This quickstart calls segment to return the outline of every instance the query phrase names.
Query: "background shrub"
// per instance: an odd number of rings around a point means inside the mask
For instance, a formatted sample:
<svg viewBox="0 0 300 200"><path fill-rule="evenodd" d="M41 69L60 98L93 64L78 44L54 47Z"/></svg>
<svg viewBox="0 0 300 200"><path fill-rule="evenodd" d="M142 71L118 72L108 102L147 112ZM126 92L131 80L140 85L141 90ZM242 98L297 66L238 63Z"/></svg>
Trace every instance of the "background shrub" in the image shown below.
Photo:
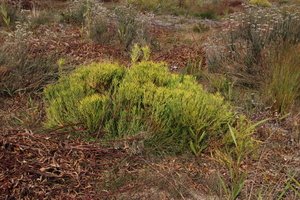
<svg viewBox="0 0 300 200"><path fill-rule="evenodd" d="M87 5L86 2L88 1L78 1L71 3L74 5L66 12L61 13L61 21L67 23L77 24L79 25L83 24L85 19L84 15L85 15L87 9Z"/></svg>
<svg viewBox="0 0 300 200"><path fill-rule="evenodd" d="M146 26L144 22L138 20L138 13L133 7L129 6L120 6L115 9L116 22L116 26L118 39L121 45L127 50L131 48L134 43L138 43L143 44L151 43L151 39L148 33L148 31Z"/></svg>
<svg viewBox="0 0 300 200"><path fill-rule="evenodd" d="M89 36L94 42L99 43L106 43L110 42L111 39L113 39L113 37L111 33L110 32L109 26L108 22L100 17L96 18L91 25L89 32Z"/></svg>
<svg viewBox="0 0 300 200"><path fill-rule="evenodd" d="M41 57L32 55L30 51L30 45L29 41L32 35L30 31L28 31L28 25L22 24L24 25L18 24L15 31L11 33L10 37L4 42L0 48L0 68L2 68L2 74L0 71L0 94L12 95L16 93L22 92L37 91L41 90L43 86L50 83L58 77L58 67L56 64L57 58L53 55L49 55L46 57Z"/></svg>
<svg viewBox="0 0 300 200"><path fill-rule="evenodd" d="M41 11L39 12L33 16L32 16L30 20L30 24L32 28L36 28L41 25L48 24L56 21L56 16L53 11Z"/></svg>
<svg viewBox="0 0 300 200"><path fill-rule="evenodd" d="M289 112L293 105L299 100L300 94L300 59L299 54L300 52L299 47L282 47L281 50L271 57L269 62L270 66L269 78L267 79L265 87L263 88L263 92L265 93L267 98L265 98L268 102L277 111L281 113L285 113Z"/></svg>
<svg viewBox="0 0 300 200"><path fill-rule="evenodd" d="M82 32L89 38L96 42L101 43L106 43L116 41L126 50L130 49L134 43L146 44L150 44L153 42L148 32L148 28L143 21L138 19L138 12L133 7L129 5L125 6L117 6L114 10L114 12L110 13L98 2L94 0L79 0L81 1L76 1L69 11L65 13L62 13L61 21L68 23L73 23L82 26Z"/></svg>
<svg viewBox="0 0 300 200"><path fill-rule="evenodd" d="M207 59L210 71L217 72L224 72L224 70L230 73L236 79L238 84L249 87L258 88L263 84L267 74L268 69L266 65L265 60L269 58L270 54L273 50L280 49L278 46L284 44L294 45L299 43L300 33L300 18L299 13L295 12L291 13L288 10L292 8L281 9L275 8L261 8L251 7L243 13L239 13L231 16L227 25L227 28L217 37L212 39L210 44L206 46Z"/></svg>

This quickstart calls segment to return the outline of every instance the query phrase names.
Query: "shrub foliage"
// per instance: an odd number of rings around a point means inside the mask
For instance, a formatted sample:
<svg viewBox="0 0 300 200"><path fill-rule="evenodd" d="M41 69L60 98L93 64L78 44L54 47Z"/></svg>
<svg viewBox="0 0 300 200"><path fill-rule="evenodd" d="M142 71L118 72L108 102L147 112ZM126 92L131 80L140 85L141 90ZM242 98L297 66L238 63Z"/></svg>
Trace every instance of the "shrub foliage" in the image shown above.
<svg viewBox="0 0 300 200"><path fill-rule="evenodd" d="M155 63L147 61L143 61L139 63L134 63L130 69L126 69L116 64L107 63L93 64L79 68L70 75L62 78L55 84L48 86L45 90L45 99L47 107L47 125L51 127L72 125L73 126L82 126L92 133L98 131L105 134L105 137L114 138L134 135L143 132L151 133L147 139L148 143L164 149L178 152L182 152L189 148L195 153L199 153L205 146L208 139L219 137L228 132L228 124L233 124L234 120L234 114L231 110L230 105L225 102L221 96L208 93L198 84L193 76L185 75L171 74L164 63Z"/></svg>

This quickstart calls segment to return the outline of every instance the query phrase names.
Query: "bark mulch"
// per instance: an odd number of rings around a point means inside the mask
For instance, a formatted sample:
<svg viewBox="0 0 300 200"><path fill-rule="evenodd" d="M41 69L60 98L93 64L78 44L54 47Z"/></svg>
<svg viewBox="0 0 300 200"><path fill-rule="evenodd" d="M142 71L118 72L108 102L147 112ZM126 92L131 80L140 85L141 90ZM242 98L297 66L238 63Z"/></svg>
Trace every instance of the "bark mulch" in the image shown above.
<svg viewBox="0 0 300 200"><path fill-rule="evenodd" d="M0 199L94 199L100 199L104 192L95 190L102 180L101 174L109 170L121 160L126 157L126 153L122 150L118 150L110 148L103 148L98 145L77 140L63 139L57 135L53 135L34 134L29 131L23 131L15 130L0 134Z"/></svg>

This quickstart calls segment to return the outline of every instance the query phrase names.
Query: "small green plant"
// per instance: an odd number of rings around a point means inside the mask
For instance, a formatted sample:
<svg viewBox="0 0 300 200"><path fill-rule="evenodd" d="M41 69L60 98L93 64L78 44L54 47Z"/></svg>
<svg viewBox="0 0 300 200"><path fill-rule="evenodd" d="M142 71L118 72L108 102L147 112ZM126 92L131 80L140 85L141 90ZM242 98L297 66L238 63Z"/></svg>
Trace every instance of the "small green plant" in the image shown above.
<svg viewBox="0 0 300 200"><path fill-rule="evenodd" d="M134 45L131 52L131 62L134 63L135 63L140 60L147 61L150 59L151 50L150 49L148 46L140 47L138 44L134 44Z"/></svg>
<svg viewBox="0 0 300 200"><path fill-rule="evenodd" d="M206 132L203 132L200 136L200 138L197 134L196 135L192 129L191 128L190 132L192 139L189 144L190 144L190 148L193 153L197 156L198 155L207 147L206 140L206 136L207 136Z"/></svg>
<svg viewBox="0 0 300 200"><path fill-rule="evenodd" d="M141 50L143 54L143 61L149 61L151 53L151 51L149 47L149 46L146 45L146 46L141 47Z"/></svg>
<svg viewBox="0 0 300 200"><path fill-rule="evenodd" d="M140 27L139 23L136 19L137 16L137 12L131 7L120 7L116 8L115 12L117 19L117 26L118 38L121 44L127 49L128 49L138 35L139 25Z"/></svg>
<svg viewBox="0 0 300 200"><path fill-rule="evenodd" d="M205 78L205 73L206 75L205 69L204 71L202 67L203 65L203 58L198 58L200 59L193 60L189 60L187 64L187 65L182 72L182 74L187 75L185 74L191 75L197 78L197 80L201 80L201 79Z"/></svg>
<svg viewBox="0 0 300 200"><path fill-rule="evenodd" d="M60 76L64 75L63 74L64 69L62 68L64 68L66 63L66 59L62 58L60 58L60 60L59 58L57 62L58 68L58 75Z"/></svg>
<svg viewBox="0 0 300 200"><path fill-rule="evenodd" d="M193 27L193 31L197 33L202 33L206 32L210 30L210 27L202 23L200 23L198 24Z"/></svg>
<svg viewBox="0 0 300 200"><path fill-rule="evenodd" d="M231 167L230 174L230 183L228 184L227 185L224 179L221 175L218 176L219 180L219 182L222 192L220 193L224 193L227 200L236 200L239 196L244 186L246 179L246 174L242 172L236 171L234 171Z"/></svg>
<svg viewBox="0 0 300 200"><path fill-rule="evenodd" d="M229 180L225 182L225 178L219 175L219 184L221 191L219 192L227 198L225 199L233 200L237 199L240 195L246 179L247 173L240 170L240 168L242 163L247 157L251 156L257 147L258 141L254 140L252 136L254 134L255 128L268 120L268 119L260 121L254 124L248 121L245 116L241 115L236 119L234 128L232 125L228 124L228 131L227 135L223 139L223 150L216 150L216 157L218 161L226 166L229 172Z"/></svg>
<svg viewBox="0 0 300 200"><path fill-rule="evenodd" d="M134 45L131 52L131 61L132 63L136 63L138 61L141 56L141 50L138 44L134 44Z"/></svg>
<svg viewBox="0 0 300 200"><path fill-rule="evenodd" d="M254 140L252 136L253 135L256 128L258 126L266 122L268 119L260 121L254 124L253 124L247 120L245 116L240 116L236 122L236 123L235 127L232 127L232 126L228 124L228 133L224 138L223 142L225 147L226 153L228 155L238 164L236 165L240 165L243 160L248 156L253 153L257 146L258 142L258 141Z"/></svg>
<svg viewBox="0 0 300 200"><path fill-rule="evenodd" d="M206 75L205 75L209 82L210 88L211 86L214 92L218 92L222 94L227 100L232 100L233 98L233 89L234 83L231 82L226 76L222 74L212 73L206 73Z"/></svg>
<svg viewBox="0 0 300 200"><path fill-rule="evenodd" d="M224 176L220 175L220 172L218 175L218 186L220 190L219 192L222 197L224 197L229 200L236 200L240 195L245 183L247 175L248 174L240 170L241 160L239 161L229 153L227 152L217 150L216 153L217 160L227 168L229 173L229 177L228 181ZM236 147L231 148L234 150L235 148ZM237 142L235 139L235 143Z"/></svg>
<svg viewBox="0 0 300 200"><path fill-rule="evenodd" d="M11 23L11 19L8 12L7 8L5 4L1 4L0 7L0 12L2 19L2 20L7 27L9 27Z"/></svg>
<svg viewBox="0 0 300 200"><path fill-rule="evenodd" d="M298 198L300 198L300 182L294 177L297 175L288 175L288 180L287 178L285 187L280 194L277 199L280 200L284 198L286 194L289 190L295 193L295 197Z"/></svg>
<svg viewBox="0 0 300 200"><path fill-rule="evenodd" d="M23 19L19 8L15 5L10 4L12 3L7 3L7 1L1 1L0 4L0 26L5 26L9 28L10 28L15 25L16 20L17 21L21 21Z"/></svg>

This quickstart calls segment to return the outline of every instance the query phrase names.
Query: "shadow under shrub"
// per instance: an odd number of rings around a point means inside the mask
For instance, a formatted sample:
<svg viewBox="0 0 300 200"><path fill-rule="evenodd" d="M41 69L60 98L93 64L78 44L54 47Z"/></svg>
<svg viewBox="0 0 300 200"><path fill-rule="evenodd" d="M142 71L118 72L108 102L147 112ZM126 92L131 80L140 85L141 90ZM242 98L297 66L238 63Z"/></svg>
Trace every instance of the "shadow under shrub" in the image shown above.
<svg viewBox="0 0 300 200"><path fill-rule="evenodd" d="M136 135L145 132L150 134L146 136L146 144L157 149L177 153L190 149L196 154L200 153L206 146L209 139L222 137L228 133L228 124L234 124L235 116L229 104L225 102L221 96L208 93L197 82L193 76L184 76L170 73L164 63L143 62L132 65L130 69L126 69L117 64L103 63L84 66L76 70L69 76L63 77L55 84L48 86L44 91L47 110L47 118L46 125L51 128L68 126L83 127L91 133L97 133L105 138L117 138Z"/></svg>

